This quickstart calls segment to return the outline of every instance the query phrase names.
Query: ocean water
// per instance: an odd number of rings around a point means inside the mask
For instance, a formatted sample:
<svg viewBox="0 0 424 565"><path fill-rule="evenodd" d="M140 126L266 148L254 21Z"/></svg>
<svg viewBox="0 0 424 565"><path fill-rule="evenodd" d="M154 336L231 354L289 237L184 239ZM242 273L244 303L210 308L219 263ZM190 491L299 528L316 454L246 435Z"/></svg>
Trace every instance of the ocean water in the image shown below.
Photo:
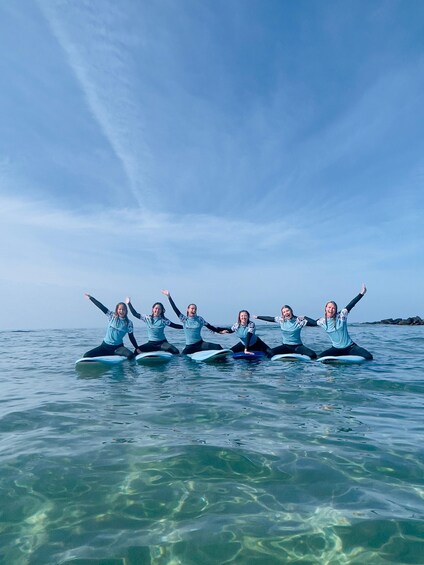
<svg viewBox="0 0 424 565"><path fill-rule="evenodd" d="M0 563L8 565L96 565L347 564L424 564L424 327L398 327L351 324L351 337L374 354L375 361L351 366L233 360L212 364L198 364L185 357L176 357L168 365L148 367L129 362L115 368L76 370L74 363L86 350L100 344L105 329L14 332L0 332L1 393L0 398ZM327 338L320 328L305 328L303 341L318 351L328 347ZM279 343L279 328L266 324L259 327L259 335L272 346ZM225 345L234 343L234 336L212 336L206 332L204 338ZM169 330L168 339L179 347L182 333ZM136 336L141 343L145 331L137 324Z"/></svg>

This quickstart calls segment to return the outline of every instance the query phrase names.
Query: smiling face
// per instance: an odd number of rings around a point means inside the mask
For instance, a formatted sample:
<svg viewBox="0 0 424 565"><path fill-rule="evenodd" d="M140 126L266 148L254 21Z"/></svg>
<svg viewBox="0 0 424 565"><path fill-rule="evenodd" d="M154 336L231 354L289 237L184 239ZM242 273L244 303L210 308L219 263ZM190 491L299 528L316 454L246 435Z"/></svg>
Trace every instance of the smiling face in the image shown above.
<svg viewBox="0 0 424 565"><path fill-rule="evenodd" d="M244 326L248 324L250 315L249 316L249 312L245 310L243 310L239 312L238 320L239 318L239 323Z"/></svg>
<svg viewBox="0 0 424 565"><path fill-rule="evenodd" d="M125 304L123 303L118 303L115 310L115 314L121 318L125 318L127 315L127 308Z"/></svg>
<svg viewBox="0 0 424 565"><path fill-rule="evenodd" d="M165 310L162 304L160 303L155 303L152 308L152 316L155 317L159 317L163 316Z"/></svg>
<svg viewBox="0 0 424 565"><path fill-rule="evenodd" d="M293 312L290 306L285 305L285 306L282 307L281 312L283 319L288 320L290 320L293 316Z"/></svg>
<svg viewBox="0 0 424 565"><path fill-rule="evenodd" d="M188 317L192 317L196 316L197 312L197 306L194 304L189 304L187 308L187 315Z"/></svg>
<svg viewBox="0 0 424 565"><path fill-rule="evenodd" d="M337 310L337 304L333 301L328 301L325 307L325 316L329 318L332 318L336 316Z"/></svg>

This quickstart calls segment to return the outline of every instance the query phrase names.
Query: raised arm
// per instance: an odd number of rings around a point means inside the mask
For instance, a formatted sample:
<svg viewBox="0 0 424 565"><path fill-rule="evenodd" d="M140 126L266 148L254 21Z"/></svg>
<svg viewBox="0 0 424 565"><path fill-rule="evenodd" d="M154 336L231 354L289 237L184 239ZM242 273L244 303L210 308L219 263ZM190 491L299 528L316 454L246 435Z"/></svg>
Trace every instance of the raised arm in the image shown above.
<svg viewBox="0 0 424 565"><path fill-rule="evenodd" d="M181 312L176 305L173 300L170 294L169 290L162 290L161 292L167 297L169 301L171 306L179 319L180 315L181 317Z"/></svg>
<svg viewBox="0 0 424 565"><path fill-rule="evenodd" d="M99 308L103 313L107 314L109 311L109 309L89 294L85 292L84 296Z"/></svg>
<svg viewBox="0 0 424 565"><path fill-rule="evenodd" d="M360 292L356 297L352 299L348 305L347 304L346 309L347 309L349 313L353 307L361 300L367 291L365 284L363 284Z"/></svg>
<svg viewBox="0 0 424 565"><path fill-rule="evenodd" d="M135 310L131 302L131 298L129 297L128 296L125 300L125 302L128 306L133 316L139 319L141 319L141 315Z"/></svg>

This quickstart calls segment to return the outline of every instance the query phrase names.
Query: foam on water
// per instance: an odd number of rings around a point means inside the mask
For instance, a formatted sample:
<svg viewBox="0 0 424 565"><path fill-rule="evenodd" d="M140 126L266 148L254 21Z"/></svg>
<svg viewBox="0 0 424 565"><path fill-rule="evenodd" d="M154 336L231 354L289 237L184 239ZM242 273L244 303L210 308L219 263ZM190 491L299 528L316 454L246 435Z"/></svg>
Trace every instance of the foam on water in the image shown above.
<svg viewBox="0 0 424 565"><path fill-rule="evenodd" d="M424 563L424 496L423 399L424 327L352 326L352 337L375 354L374 362L350 366L327 366L316 363L283 364L264 360L253 364L228 360L217 365L196 364L183 357L173 358L168 365L140 366L130 361L119 367L93 367L83 371L76 370L73 362L102 339L103 330L16 332L1 332L0 467L0 562L15 565L58 564L93 565L261 563L268 565L284 563L381 565ZM305 328L304 342L318 351L327 348L326 336L316 328ZM278 344L279 332L265 325L259 333L268 344ZM219 337L223 346L232 345L231 335ZM170 340L181 346L179 333L170 333Z"/></svg>

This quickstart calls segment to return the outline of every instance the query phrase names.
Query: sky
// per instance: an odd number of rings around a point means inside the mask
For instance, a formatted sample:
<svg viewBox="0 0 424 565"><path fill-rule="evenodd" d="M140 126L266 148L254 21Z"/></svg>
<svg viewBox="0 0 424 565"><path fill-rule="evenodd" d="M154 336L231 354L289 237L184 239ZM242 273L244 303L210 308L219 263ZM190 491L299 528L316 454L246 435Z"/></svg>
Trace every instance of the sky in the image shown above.
<svg viewBox="0 0 424 565"><path fill-rule="evenodd" d="M424 314L424 135L424 3L419 0L156 0L0 0L0 290L3 306L0 330L98 327L105 323L101 312L83 298L86 291L112 309L128 295L139 312L150 313L153 302L164 299L160 289L168 289L183 312L188 303L197 302L199 314L213 324L233 323L240 308L259 315L278 315L282 304L291 304L296 314L320 318L326 300L334 299L342 308L367 284L368 293L349 315L353 322Z"/></svg>

